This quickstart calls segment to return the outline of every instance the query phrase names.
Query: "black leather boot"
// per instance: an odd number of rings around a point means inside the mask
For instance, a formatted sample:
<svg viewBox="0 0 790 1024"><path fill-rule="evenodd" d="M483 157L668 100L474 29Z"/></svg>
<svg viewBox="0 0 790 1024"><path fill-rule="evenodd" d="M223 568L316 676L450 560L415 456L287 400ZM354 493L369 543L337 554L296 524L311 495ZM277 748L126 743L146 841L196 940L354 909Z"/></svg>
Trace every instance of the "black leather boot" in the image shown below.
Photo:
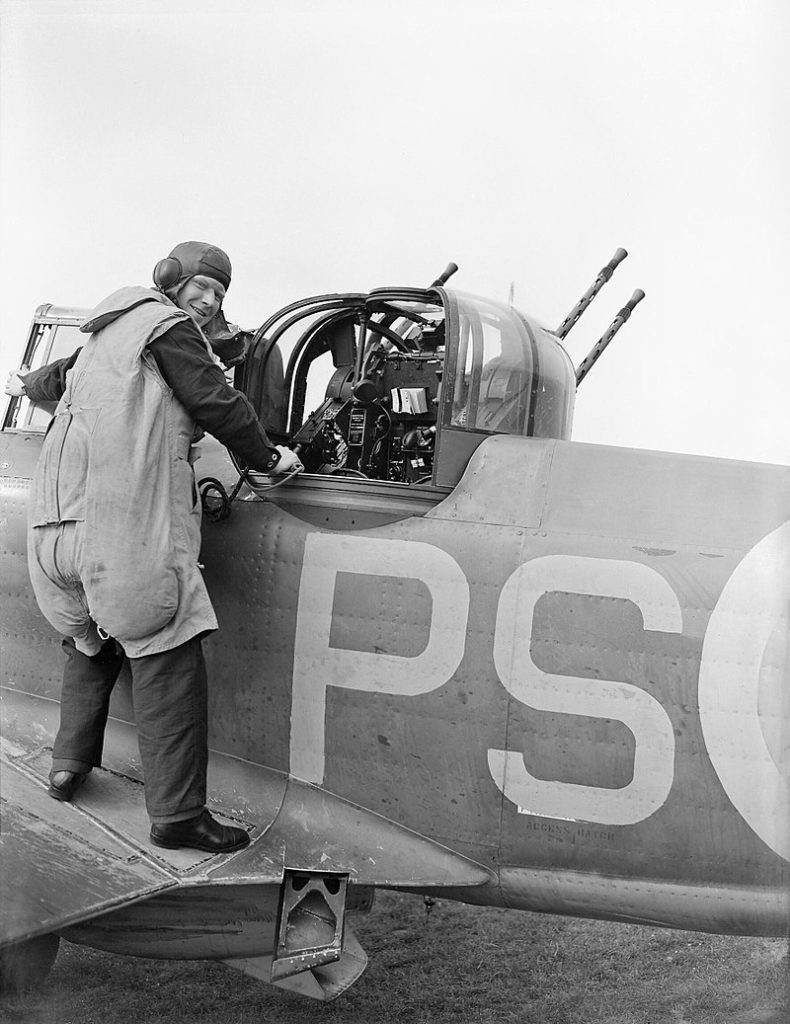
<svg viewBox="0 0 790 1024"><path fill-rule="evenodd" d="M186 847L216 853L230 852L241 849L249 843L249 835L244 829L223 825L216 821L206 809L199 816L182 821L160 824L151 824L150 840L156 846L172 849Z"/></svg>
<svg viewBox="0 0 790 1024"><path fill-rule="evenodd" d="M51 773L48 794L55 799L68 802L72 800L77 790L81 785L86 777L86 773L81 773L65 770L62 770Z"/></svg>

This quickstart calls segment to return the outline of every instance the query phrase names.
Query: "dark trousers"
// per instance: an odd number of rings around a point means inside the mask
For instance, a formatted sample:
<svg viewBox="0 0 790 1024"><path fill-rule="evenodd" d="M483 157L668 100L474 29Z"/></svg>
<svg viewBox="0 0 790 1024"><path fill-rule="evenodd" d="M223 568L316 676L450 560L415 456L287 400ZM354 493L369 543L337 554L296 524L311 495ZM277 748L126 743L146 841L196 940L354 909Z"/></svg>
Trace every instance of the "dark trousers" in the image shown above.
<svg viewBox="0 0 790 1024"><path fill-rule="evenodd" d="M205 805L207 761L207 678L200 638L196 637L169 651L130 659L132 693L145 786L146 807L151 820L158 823L182 820L199 814ZM53 771L65 770L85 772L100 764L111 693L119 675L125 657L113 640L108 640L98 654L90 658L78 651L69 638L63 642L66 659L61 697L61 720L53 751Z"/></svg>

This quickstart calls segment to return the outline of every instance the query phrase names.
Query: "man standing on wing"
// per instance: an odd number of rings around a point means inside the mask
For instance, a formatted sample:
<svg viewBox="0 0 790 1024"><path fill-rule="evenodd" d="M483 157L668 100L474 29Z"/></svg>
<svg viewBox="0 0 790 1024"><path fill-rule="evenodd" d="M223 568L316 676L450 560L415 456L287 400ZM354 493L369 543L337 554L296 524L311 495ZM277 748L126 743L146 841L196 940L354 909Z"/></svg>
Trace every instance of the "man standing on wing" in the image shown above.
<svg viewBox="0 0 790 1024"><path fill-rule="evenodd" d="M89 337L72 357L10 381L5 390L39 400L60 399L34 474L29 517L29 569L38 604L52 626L67 637L60 726L55 742L49 793L58 800L70 800L93 766L100 765L110 695L126 655L130 663L137 730L153 844L170 848L185 846L215 852L235 851L250 841L246 830L220 825L206 809L207 730L207 685L201 638L218 626L198 565L201 513L189 454L196 426L212 434L255 471L281 473L300 466L295 453L271 443L247 399L228 384L202 331L218 315L231 277L231 262L222 250L205 242L181 242L154 270L155 289L128 286L112 294L95 308L80 329Z"/></svg>

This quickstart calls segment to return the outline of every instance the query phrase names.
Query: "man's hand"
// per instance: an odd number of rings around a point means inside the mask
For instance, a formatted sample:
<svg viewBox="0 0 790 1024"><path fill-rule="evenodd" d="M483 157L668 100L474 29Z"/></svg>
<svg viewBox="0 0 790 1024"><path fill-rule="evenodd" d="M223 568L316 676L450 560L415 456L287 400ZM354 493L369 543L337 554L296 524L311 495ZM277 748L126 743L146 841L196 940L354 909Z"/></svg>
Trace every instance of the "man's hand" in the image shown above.
<svg viewBox="0 0 790 1024"><path fill-rule="evenodd" d="M25 388L24 383L21 379L20 375L28 372L28 367L23 367L18 371L12 371L8 377L4 387L5 394L14 397L22 397L25 393Z"/></svg>
<svg viewBox="0 0 790 1024"><path fill-rule="evenodd" d="M301 472L304 468L297 454L287 447L280 445L275 445L281 457L277 464L272 470L272 474L279 475L290 472Z"/></svg>

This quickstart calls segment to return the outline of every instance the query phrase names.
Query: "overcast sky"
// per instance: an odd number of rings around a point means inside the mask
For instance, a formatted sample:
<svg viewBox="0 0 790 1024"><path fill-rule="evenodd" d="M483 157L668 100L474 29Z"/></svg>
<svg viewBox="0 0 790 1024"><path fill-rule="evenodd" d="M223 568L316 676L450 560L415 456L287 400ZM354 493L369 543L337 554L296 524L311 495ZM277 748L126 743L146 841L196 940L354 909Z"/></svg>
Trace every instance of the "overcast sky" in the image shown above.
<svg viewBox="0 0 790 1024"><path fill-rule="evenodd" d="M19 358L33 309L43 302L90 307L121 284L149 283L152 266L178 241L193 237L225 247L235 267L226 307L230 319L255 327L277 308L312 292L365 290L386 284L427 285L451 259L460 265L455 287L503 299L514 281L516 305L556 328L619 245L631 253L567 339L570 356L578 364L637 286L648 295L579 390L573 434L577 440L790 464L787 387L790 376L790 334L785 297L790 261L790 5L783 0L378 0L0 0L0 274L5 290L0 316L0 361L3 379Z"/></svg>

